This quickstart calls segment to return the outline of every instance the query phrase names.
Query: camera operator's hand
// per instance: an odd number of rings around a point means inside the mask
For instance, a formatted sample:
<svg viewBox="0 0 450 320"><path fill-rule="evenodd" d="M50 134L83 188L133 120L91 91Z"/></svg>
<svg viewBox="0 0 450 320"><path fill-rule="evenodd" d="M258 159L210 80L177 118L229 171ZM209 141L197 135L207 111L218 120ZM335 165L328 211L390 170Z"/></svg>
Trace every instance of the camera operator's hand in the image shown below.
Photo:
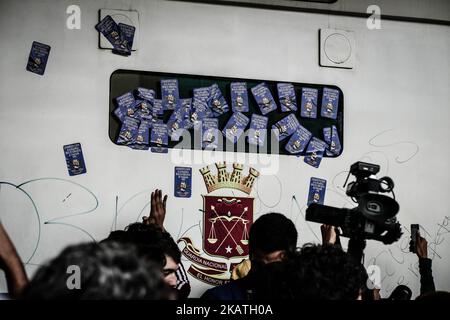
<svg viewBox="0 0 450 320"><path fill-rule="evenodd" d="M325 245L335 245L338 240L338 233L335 226L327 225L323 224L322 226L321 224L322 242L322 244Z"/></svg>
<svg viewBox="0 0 450 320"><path fill-rule="evenodd" d="M166 212L166 207L167 195L165 195L163 199L162 195L162 191L157 189L151 194L151 208L150 212L149 217L143 216L143 224L154 224L164 230L164 223Z"/></svg>
<svg viewBox="0 0 450 320"><path fill-rule="evenodd" d="M14 245L2 224L0 220L0 270L3 270L5 274L9 293L12 298L17 297L28 283L28 279L22 262L18 254Z"/></svg>
<svg viewBox="0 0 450 320"><path fill-rule="evenodd" d="M380 289L378 288L374 288L373 291L373 299L376 300L381 300Z"/></svg>
<svg viewBox="0 0 450 320"><path fill-rule="evenodd" d="M419 258L428 258L427 249L428 244L425 238L421 237L419 232L417 233L416 244L416 253Z"/></svg>

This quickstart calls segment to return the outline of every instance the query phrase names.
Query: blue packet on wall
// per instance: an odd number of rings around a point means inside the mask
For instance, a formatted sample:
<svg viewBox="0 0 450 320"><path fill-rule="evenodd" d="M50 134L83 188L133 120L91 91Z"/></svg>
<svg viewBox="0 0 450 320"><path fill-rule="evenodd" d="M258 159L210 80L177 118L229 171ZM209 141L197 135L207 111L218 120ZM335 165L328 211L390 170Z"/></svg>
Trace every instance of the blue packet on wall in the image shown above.
<svg viewBox="0 0 450 320"><path fill-rule="evenodd" d="M240 136L244 133L245 129L249 122L249 118L243 114L239 112L235 112L231 117L225 127L222 131L224 135L228 140L233 142L234 144L238 141Z"/></svg>
<svg viewBox="0 0 450 320"><path fill-rule="evenodd" d="M156 117L160 115L163 115L164 111L163 109L162 100L160 99L154 99L154 101L152 111L154 117Z"/></svg>
<svg viewBox="0 0 450 320"><path fill-rule="evenodd" d="M180 138L185 130L184 125L184 120L180 121L176 121L169 124L169 122L167 125L168 133L171 139L171 141L178 141L181 139Z"/></svg>
<svg viewBox="0 0 450 320"><path fill-rule="evenodd" d="M306 153L304 160L304 162L314 167L318 168L323 157L326 147L327 146L325 142L315 137L313 137L310 142L307 148Z"/></svg>
<svg viewBox="0 0 450 320"><path fill-rule="evenodd" d="M151 113L152 107L150 103L146 100L135 100L134 110L134 114L135 115L131 116L139 120L145 119L146 120L151 120Z"/></svg>
<svg viewBox="0 0 450 320"><path fill-rule="evenodd" d="M281 107L281 111L284 112L297 111L297 103L296 98L295 89L293 85L289 83L278 83L277 86L279 100Z"/></svg>
<svg viewBox="0 0 450 320"><path fill-rule="evenodd" d="M208 101L208 105L209 107L213 112L214 116L216 116L216 117L228 112L229 108L229 107L218 85L217 84L213 84L210 88L210 97Z"/></svg>
<svg viewBox="0 0 450 320"><path fill-rule="evenodd" d="M294 154L300 154L305 148L310 140L312 136L311 132L307 130L307 129L300 125L299 127L294 133L286 145L285 148L289 153Z"/></svg>
<svg viewBox="0 0 450 320"><path fill-rule="evenodd" d="M334 89L326 88L324 88L323 92L322 103L321 112L321 116L333 119L337 118L339 99L339 91Z"/></svg>
<svg viewBox="0 0 450 320"><path fill-rule="evenodd" d="M122 123L126 115L126 110L124 114L123 110L119 107L114 110L115 117L116 116ZM134 111L133 112L134 114Z"/></svg>
<svg viewBox="0 0 450 320"><path fill-rule="evenodd" d="M189 119L190 116L192 111L192 98L187 98L185 99L181 99L181 103L180 108L181 108L181 112L183 119Z"/></svg>
<svg viewBox="0 0 450 320"><path fill-rule="evenodd" d="M234 82L230 84L231 97L232 103L232 111L235 112L248 112L249 110L249 103L248 98L247 83L245 82Z"/></svg>
<svg viewBox="0 0 450 320"><path fill-rule="evenodd" d="M312 177L311 176L307 204L308 207L311 203L324 204L326 185L327 181L323 179Z"/></svg>
<svg viewBox="0 0 450 320"><path fill-rule="evenodd" d="M119 46L121 50L113 49L113 53L117 53L123 55L130 55L131 53L132 48L133 44L135 31L135 27L127 24L120 23L119 22L118 27L120 34L121 42Z"/></svg>
<svg viewBox="0 0 450 320"><path fill-rule="evenodd" d="M116 98L117 105L120 107L124 107L125 108L129 107L134 106L135 102L135 99L131 91L126 93Z"/></svg>
<svg viewBox="0 0 450 320"><path fill-rule="evenodd" d="M76 143L72 144L63 146L64 154L65 152L66 163L70 177L71 176L87 173L84 159L83 154L80 143Z"/></svg>
<svg viewBox="0 0 450 320"><path fill-rule="evenodd" d="M150 129L152 126L152 122L147 120L144 120L140 123L136 139L136 144L145 145L149 145Z"/></svg>
<svg viewBox="0 0 450 320"><path fill-rule="evenodd" d="M140 99L148 101L151 105L153 105L155 97L155 92L154 90L141 87L138 87L136 90L136 97Z"/></svg>
<svg viewBox="0 0 450 320"><path fill-rule="evenodd" d="M163 79L165 80L161 80L161 88L162 102L163 110L175 110L179 102L179 95L178 80L176 79Z"/></svg>
<svg viewBox="0 0 450 320"><path fill-rule="evenodd" d="M187 123L183 113L184 108L178 107L171 115L167 123L167 125L168 133L172 141L179 141L180 138L184 131L185 127L185 123Z"/></svg>
<svg viewBox="0 0 450 320"><path fill-rule="evenodd" d="M190 120L195 124L197 121L201 121L202 119L211 115L212 117L212 113L210 110L208 105L208 101L210 97L210 87L204 87L202 88L197 88L193 90L193 100L192 104L193 110L190 116Z"/></svg>
<svg viewBox="0 0 450 320"><path fill-rule="evenodd" d="M139 127L139 125L140 121L134 118L127 116L124 118L117 142L117 144L122 144L126 145L134 143L136 138Z"/></svg>
<svg viewBox="0 0 450 320"><path fill-rule="evenodd" d="M104 35L106 39L110 42L113 47L113 50L123 51L125 50L121 48L123 40L121 38L120 30L118 26L115 21L114 21L110 15L106 15L95 27L96 30Z"/></svg>
<svg viewBox="0 0 450 320"><path fill-rule="evenodd" d="M152 127L151 136L151 152L160 153L167 153L168 151L167 144L168 146L168 132L167 125L163 123L154 123Z"/></svg>
<svg viewBox="0 0 450 320"><path fill-rule="evenodd" d="M178 111L176 115L177 119L179 119L179 127L183 127L182 128L187 130L191 129L194 125L194 124L190 119L190 118L192 111L192 101L191 97L186 99L180 99L180 105Z"/></svg>
<svg viewBox="0 0 450 320"><path fill-rule="evenodd" d="M252 145L260 146L264 145L267 133L267 131L268 117L255 114L252 114L250 125L250 128L248 134L248 143Z"/></svg>
<svg viewBox="0 0 450 320"><path fill-rule="evenodd" d="M277 106L273 97L269 89L265 83L261 83L256 86L252 88L251 89L253 95L260 109L262 114L265 115L277 109Z"/></svg>
<svg viewBox="0 0 450 320"><path fill-rule="evenodd" d="M118 117L121 122L123 122L125 117L127 116L131 117L135 117L135 106L136 102L132 92L128 92L116 98L116 102L118 106L119 107L115 109L114 114Z"/></svg>
<svg viewBox="0 0 450 320"><path fill-rule="evenodd" d="M31 48L27 64L26 70L35 73L42 76L45 72L46 66L51 48L51 47L45 44L34 41Z"/></svg>
<svg viewBox="0 0 450 320"><path fill-rule="evenodd" d="M137 134L134 144L130 144L129 147L140 150L148 150L149 148L149 144L150 130L152 126L152 122L148 120L142 120L140 123Z"/></svg>
<svg viewBox="0 0 450 320"><path fill-rule="evenodd" d="M202 121L202 135L201 133L202 141L202 148L208 150L216 149L218 146L219 134L218 123L218 119L216 118L204 118Z"/></svg>
<svg viewBox="0 0 450 320"><path fill-rule="evenodd" d="M175 178L174 193L175 197L187 198L191 197L192 183L192 168L186 167L175 167Z"/></svg>
<svg viewBox="0 0 450 320"><path fill-rule="evenodd" d="M317 118L317 109L318 91L317 89L309 88L302 88L301 107L301 116L307 118Z"/></svg>
<svg viewBox="0 0 450 320"><path fill-rule="evenodd" d="M323 128L324 139L325 141L328 145L326 151L327 156L339 155L341 151L341 144L340 142L337 128L333 125L334 126L330 127Z"/></svg>
<svg viewBox="0 0 450 320"><path fill-rule="evenodd" d="M278 141L281 141L285 139L294 133L300 126L300 124L298 120L295 115L291 113L292 114L290 114L279 121L272 126L272 130L274 130L276 135L278 139Z"/></svg>

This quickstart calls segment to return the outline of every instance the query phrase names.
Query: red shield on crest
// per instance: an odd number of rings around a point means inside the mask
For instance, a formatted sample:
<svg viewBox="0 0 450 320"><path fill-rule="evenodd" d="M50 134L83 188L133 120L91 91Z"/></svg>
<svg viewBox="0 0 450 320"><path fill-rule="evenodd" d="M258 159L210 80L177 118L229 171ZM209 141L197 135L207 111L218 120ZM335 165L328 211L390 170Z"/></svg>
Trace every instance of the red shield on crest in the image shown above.
<svg viewBox="0 0 450 320"><path fill-rule="evenodd" d="M236 197L212 196L204 195L204 220L203 227L204 233L203 237L204 239L203 244L204 250L208 255L226 258L241 257L248 255L248 238L250 226L253 222L253 198L249 197Z"/></svg>

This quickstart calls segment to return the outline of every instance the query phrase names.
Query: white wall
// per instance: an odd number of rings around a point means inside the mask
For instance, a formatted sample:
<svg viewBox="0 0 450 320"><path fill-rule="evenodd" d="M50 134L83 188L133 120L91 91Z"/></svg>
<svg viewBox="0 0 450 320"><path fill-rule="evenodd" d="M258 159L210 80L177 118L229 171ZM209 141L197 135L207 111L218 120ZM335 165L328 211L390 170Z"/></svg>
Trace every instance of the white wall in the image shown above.
<svg viewBox="0 0 450 320"><path fill-rule="evenodd" d="M232 0L216 0L214 1L206 1L212 3L216 2L225 3L234 3L239 2L248 5L261 5L278 7L318 9L323 10L331 10L339 12L355 12L365 14L367 13L367 8L372 5L377 5L381 11L381 15L389 16L412 17L416 18L442 20L447 21L450 19L450 3L446 0L398 0L394 1L388 0L338 0L332 3L312 2L307 1L277 0L242 0L238 1ZM203 0L192 0L199 2L206 2Z"/></svg>
<svg viewBox="0 0 450 320"><path fill-rule="evenodd" d="M132 150L114 145L108 138L109 77L115 69L129 69L314 83L335 84L343 90L345 97L345 113L344 154L337 159L325 159L319 169L311 168L295 157L280 157L278 174L261 177L255 191L255 218L268 211L279 211L296 221L300 236L299 244L316 240L313 232L319 235L319 225L306 223L303 218L310 176L328 179L326 204L340 207L349 204L342 187L346 171L352 163L360 159L381 164L381 173L390 175L396 183L396 197L401 206L399 221L409 229L409 223L420 223L426 230L437 288L450 291L450 240L447 202L450 179L449 150L445 139L449 136L450 39L448 27L384 21L381 30L368 30L364 19L163 1L143 1L79 1L82 13L82 30L66 30L66 8L71 1L1 1L0 6L1 51L0 68L0 181L18 185L34 179L59 178L29 182L18 188L4 183L0 184L0 217L13 238L30 274L36 270L36 266L54 256L68 244L90 240L90 235L99 241L107 235L113 224L117 195L119 211L117 226L121 228L136 218L147 203L150 190L158 187L169 192L167 227L177 237L185 231L201 247L200 229L194 226L201 222L202 194L207 193L197 169L206 164L193 164L193 194L191 199L174 200L173 195L173 164L167 156ZM98 48L98 35L95 29L100 8L131 9L139 11L141 31L140 49L129 57L122 57ZM399 283L408 284L418 295L417 258L407 253L408 231L397 244L386 246L370 241L366 253L366 261L381 266L383 293L387 294ZM318 64L318 29L328 27L355 31L357 51L355 70L322 69ZM41 77L24 70L32 41L40 41L52 47L45 75ZM88 174L68 177L62 146L74 142L82 143ZM198 296L208 287L192 278L192 296ZM43 222L74 215L51 223Z"/></svg>

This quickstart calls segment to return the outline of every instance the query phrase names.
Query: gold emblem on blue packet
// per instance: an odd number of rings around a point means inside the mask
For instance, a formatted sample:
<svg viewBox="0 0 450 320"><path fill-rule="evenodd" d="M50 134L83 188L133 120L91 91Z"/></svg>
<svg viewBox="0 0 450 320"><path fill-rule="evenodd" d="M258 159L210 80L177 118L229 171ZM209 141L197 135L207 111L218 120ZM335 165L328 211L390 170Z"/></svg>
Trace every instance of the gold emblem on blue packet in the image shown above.
<svg viewBox="0 0 450 320"><path fill-rule="evenodd" d="M39 75L44 75L51 47L45 44L34 41L31 48L26 69L31 72L35 73Z"/></svg>
<svg viewBox="0 0 450 320"><path fill-rule="evenodd" d="M87 172L84 160L83 154L80 143L76 143L72 144L63 146L64 154L65 152L66 163L68 170L70 176L72 176L86 173Z"/></svg>
<svg viewBox="0 0 450 320"><path fill-rule="evenodd" d="M267 131L268 117L255 114L253 114L251 118L249 133L248 138L248 143L252 145L260 146L264 146Z"/></svg>
<svg viewBox="0 0 450 320"><path fill-rule="evenodd" d="M231 117L228 122L224 129L222 131L224 135L228 140L234 142L232 143L236 143L244 132L245 129L250 121L248 117L243 114L239 112L235 112Z"/></svg>
<svg viewBox="0 0 450 320"><path fill-rule="evenodd" d="M176 109L178 105L179 95L178 80L176 79L164 79L162 80L161 81L161 88L162 102L163 110L172 110Z"/></svg>
<svg viewBox="0 0 450 320"><path fill-rule="evenodd" d="M265 115L277 109L277 106L274 100L269 88L266 83L261 83L256 86L250 89L259 107L262 114Z"/></svg>
<svg viewBox="0 0 450 320"><path fill-rule="evenodd" d="M297 111L297 103L296 98L295 89L293 85L289 83L278 83L277 85L278 95L281 106L281 112Z"/></svg>
<svg viewBox="0 0 450 320"><path fill-rule="evenodd" d="M311 132L307 130L307 129L300 125L291 137L285 147L285 148L289 153L294 154L300 154L305 148L310 140L312 136Z"/></svg>
<svg viewBox="0 0 450 320"><path fill-rule="evenodd" d="M323 91L322 101L321 116L333 119L336 119L337 117L339 101L339 91L334 89L326 88L324 88Z"/></svg>
<svg viewBox="0 0 450 320"><path fill-rule="evenodd" d="M301 116L307 118L317 118L317 108L318 90L313 88L302 88L301 107Z"/></svg>
<svg viewBox="0 0 450 320"><path fill-rule="evenodd" d="M314 167L318 168L323 157L327 144L323 141L315 137L313 137L310 141L310 142L307 148L306 153L304 160L304 162Z"/></svg>
<svg viewBox="0 0 450 320"><path fill-rule="evenodd" d="M292 113L290 114L279 121L272 126L272 129L275 130L275 134L277 137L279 141L283 140L290 136L291 135L300 127L300 124L296 116Z"/></svg>

